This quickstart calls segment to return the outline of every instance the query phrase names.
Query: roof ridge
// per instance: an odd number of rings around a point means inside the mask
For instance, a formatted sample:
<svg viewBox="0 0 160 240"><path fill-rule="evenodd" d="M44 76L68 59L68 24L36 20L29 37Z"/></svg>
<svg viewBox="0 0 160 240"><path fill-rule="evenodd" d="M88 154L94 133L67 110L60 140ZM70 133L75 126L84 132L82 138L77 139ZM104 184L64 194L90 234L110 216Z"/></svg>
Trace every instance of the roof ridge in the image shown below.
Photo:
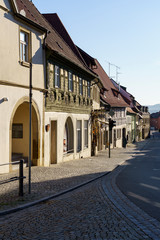
<svg viewBox="0 0 160 240"><path fill-rule="evenodd" d="M51 26L56 32L63 41L63 43L64 41L66 45L67 43L67 45L71 50L77 58L79 60L83 63L86 68L90 70L87 66L86 62L85 61L81 55L79 51L74 42L70 36L70 35L66 29L63 23L59 17L57 13L45 13L43 14L42 12L42 15ZM64 29L69 37L72 43L75 48L75 49L78 53L80 55L81 59L79 59L79 58L74 52L69 44L65 41L61 35L44 16L45 15L56 15L64 28Z"/></svg>

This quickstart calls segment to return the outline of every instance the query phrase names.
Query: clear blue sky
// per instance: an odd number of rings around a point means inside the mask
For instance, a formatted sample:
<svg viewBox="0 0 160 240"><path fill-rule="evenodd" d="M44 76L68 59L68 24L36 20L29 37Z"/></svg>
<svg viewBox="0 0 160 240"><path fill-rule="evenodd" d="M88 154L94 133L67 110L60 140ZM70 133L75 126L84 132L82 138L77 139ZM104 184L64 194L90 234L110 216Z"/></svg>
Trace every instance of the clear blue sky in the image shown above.
<svg viewBox="0 0 160 240"><path fill-rule="evenodd" d="M150 105L160 103L160 0L78 0L47 0L43 1L37 0L32 1L41 13L57 13L75 44L77 45L93 57L97 58L107 73L109 73L108 61L109 62L120 67L118 76L118 80L122 85L126 86L128 91L133 95L140 104L145 105ZM112 77L116 76L116 68L112 65L110 68L110 74Z"/></svg>

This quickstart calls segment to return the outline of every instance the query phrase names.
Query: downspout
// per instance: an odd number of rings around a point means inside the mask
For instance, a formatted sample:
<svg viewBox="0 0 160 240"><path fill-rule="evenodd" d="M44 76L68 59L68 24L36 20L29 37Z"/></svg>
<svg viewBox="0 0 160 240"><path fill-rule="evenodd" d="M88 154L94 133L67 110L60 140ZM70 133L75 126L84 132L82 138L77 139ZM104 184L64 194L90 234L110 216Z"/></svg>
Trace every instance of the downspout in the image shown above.
<svg viewBox="0 0 160 240"><path fill-rule="evenodd" d="M44 146L45 130L45 108L46 102L45 100L46 96L46 92L44 92L43 95L43 112L42 127L42 153L41 151L42 157L42 166L44 166L45 165L44 160ZM43 59L44 63L43 61L44 65L43 63L44 80L44 88L46 88L46 53L45 55L46 39L47 37L50 32L51 31L46 31L45 34L43 41Z"/></svg>

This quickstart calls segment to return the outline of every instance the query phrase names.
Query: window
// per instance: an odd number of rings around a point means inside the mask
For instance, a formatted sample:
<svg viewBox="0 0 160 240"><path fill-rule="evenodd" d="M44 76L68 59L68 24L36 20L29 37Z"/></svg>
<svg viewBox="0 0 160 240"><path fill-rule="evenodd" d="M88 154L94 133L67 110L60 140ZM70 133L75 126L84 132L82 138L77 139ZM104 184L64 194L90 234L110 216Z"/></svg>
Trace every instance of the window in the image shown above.
<svg viewBox="0 0 160 240"><path fill-rule="evenodd" d="M21 62L29 62L29 33L26 32L21 30L20 33L20 58Z"/></svg>
<svg viewBox="0 0 160 240"><path fill-rule="evenodd" d="M71 72L69 72L68 75L68 85L69 91L73 91L73 76Z"/></svg>
<svg viewBox="0 0 160 240"><path fill-rule="evenodd" d="M117 129L117 139L120 139L121 137L121 129Z"/></svg>
<svg viewBox="0 0 160 240"><path fill-rule="evenodd" d="M84 123L84 147L87 148L88 148L88 120L85 120Z"/></svg>
<svg viewBox="0 0 160 240"><path fill-rule="evenodd" d="M118 117L118 111L119 110L115 109L115 117Z"/></svg>
<svg viewBox="0 0 160 240"><path fill-rule="evenodd" d="M90 82L87 82L87 94L90 99Z"/></svg>
<svg viewBox="0 0 160 240"><path fill-rule="evenodd" d="M83 85L82 78L79 78L79 94L82 95L83 95Z"/></svg>
<svg viewBox="0 0 160 240"><path fill-rule="evenodd" d="M112 88L113 95L118 98L118 91L117 91L113 89Z"/></svg>
<svg viewBox="0 0 160 240"><path fill-rule="evenodd" d="M54 73L55 77L55 87L59 88L60 86L60 70L59 66L55 65L55 75Z"/></svg>
<svg viewBox="0 0 160 240"><path fill-rule="evenodd" d="M118 110L120 111L120 117L122 117L122 109Z"/></svg>
<svg viewBox="0 0 160 240"><path fill-rule="evenodd" d="M12 138L17 138L18 139L23 138L23 124L13 124L12 127Z"/></svg>
<svg viewBox="0 0 160 240"><path fill-rule="evenodd" d="M73 129L73 125L72 121L70 117L69 116L66 122L64 131L63 144L63 152L66 153L73 153L74 149L74 138Z"/></svg>
<svg viewBox="0 0 160 240"><path fill-rule="evenodd" d="M81 120L77 120L77 152L80 152L81 150L81 145L82 147L81 141L81 137L82 133L81 128L82 130L82 121Z"/></svg>

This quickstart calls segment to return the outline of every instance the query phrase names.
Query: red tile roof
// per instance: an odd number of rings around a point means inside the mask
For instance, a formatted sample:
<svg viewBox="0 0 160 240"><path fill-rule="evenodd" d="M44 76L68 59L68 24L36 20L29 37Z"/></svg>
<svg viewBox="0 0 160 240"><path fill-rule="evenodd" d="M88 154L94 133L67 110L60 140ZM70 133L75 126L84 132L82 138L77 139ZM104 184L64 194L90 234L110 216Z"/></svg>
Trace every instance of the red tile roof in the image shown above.
<svg viewBox="0 0 160 240"><path fill-rule="evenodd" d="M105 94L101 96L104 101L111 105L111 107L127 107L128 105L123 99L121 95L117 89L113 84L112 82L102 67L98 61L98 60L95 59L95 61L97 66L98 67L93 69L93 70L100 78L105 88L109 90L105 93ZM117 98L115 95L116 93L118 96Z"/></svg>

